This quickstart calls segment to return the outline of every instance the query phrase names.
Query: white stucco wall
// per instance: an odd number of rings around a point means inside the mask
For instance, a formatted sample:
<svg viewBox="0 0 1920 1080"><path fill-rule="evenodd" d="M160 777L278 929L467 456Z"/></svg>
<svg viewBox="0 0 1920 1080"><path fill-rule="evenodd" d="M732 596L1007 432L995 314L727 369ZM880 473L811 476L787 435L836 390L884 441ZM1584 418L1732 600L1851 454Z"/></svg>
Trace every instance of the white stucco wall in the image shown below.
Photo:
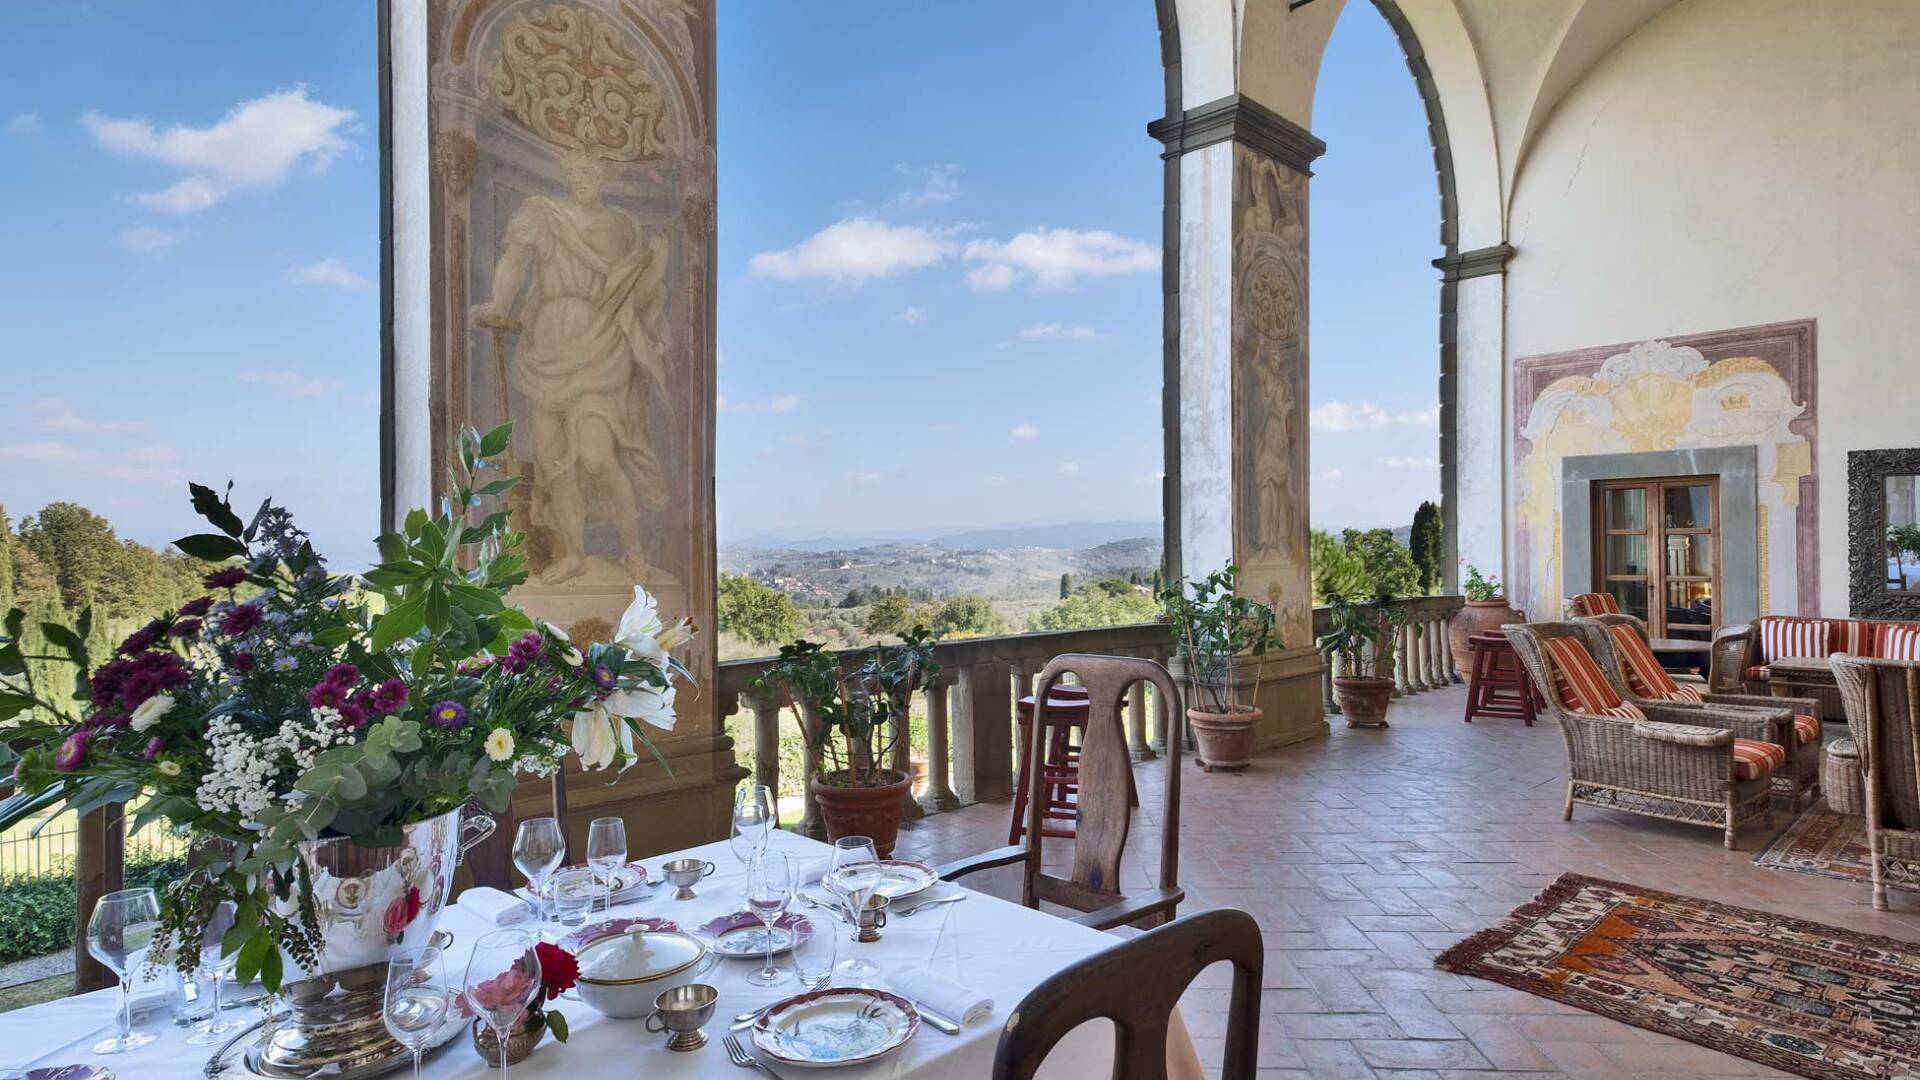
<svg viewBox="0 0 1920 1080"><path fill-rule="evenodd" d="M1221 142L1181 157L1180 316L1180 535L1183 566L1174 569L1181 574L1202 574L1233 561L1233 433L1231 328L1233 143Z"/></svg>
<svg viewBox="0 0 1920 1080"><path fill-rule="evenodd" d="M1817 320L1821 607L1826 615L1846 612L1846 453L1854 449L1920 445L1920 153L1920 3L1900 0L1683 0L1632 33L1570 89L1529 146L1512 193L1509 236L1518 253L1507 275L1507 358L1809 317ZM1476 466L1463 455L1463 476Z"/></svg>
<svg viewBox="0 0 1920 1080"><path fill-rule="evenodd" d="M405 514L408 508L432 505L432 437L430 415L431 319L430 183L426 12L423 4L395 3L391 9L393 153L389 166L393 172L393 256L395 372L392 407L395 415L395 489L392 502L395 514ZM383 529L399 528L399 521L382 522Z"/></svg>
<svg viewBox="0 0 1920 1080"><path fill-rule="evenodd" d="M1458 282L1456 304L1456 460L1461 464L1456 474L1456 532L1459 557L1489 575L1511 577L1504 560L1504 534L1507 511L1507 462L1510 450L1503 438L1506 417L1510 412L1505 391L1505 369L1501 348L1504 277L1488 274Z"/></svg>

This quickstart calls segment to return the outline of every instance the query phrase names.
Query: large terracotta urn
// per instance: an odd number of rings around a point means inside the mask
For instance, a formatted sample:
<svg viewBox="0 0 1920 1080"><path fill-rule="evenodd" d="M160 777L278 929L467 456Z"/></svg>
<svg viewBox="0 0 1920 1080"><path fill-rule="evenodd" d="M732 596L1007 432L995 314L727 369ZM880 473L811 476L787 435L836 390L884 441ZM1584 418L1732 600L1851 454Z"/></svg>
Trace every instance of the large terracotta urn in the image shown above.
<svg viewBox="0 0 1920 1080"><path fill-rule="evenodd" d="M1466 600L1463 608L1453 616L1449 626L1448 637L1455 670L1464 678L1471 669L1472 657L1467 641L1473 635L1487 633L1499 633L1502 626L1526 621L1525 616L1510 607L1503 596L1488 600Z"/></svg>
<svg viewBox="0 0 1920 1080"><path fill-rule="evenodd" d="M1250 767L1254 741L1254 730L1263 712L1254 706L1241 706L1230 712L1215 712L1193 708L1187 709L1186 714L1197 745L1196 762L1208 773L1218 770L1237 771Z"/></svg>
<svg viewBox="0 0 1920 1080"><path fill-rule="evenodd" d="M811 791L817 801L830 843L846 836L867 836L873 840L877 854L882 859L890 858L895 845L903 810L903 802L911 784L911 776L896 771L888 773L894 780L882 786L851 787L829 782L844 777L843 772L809 780Z"/></svg>

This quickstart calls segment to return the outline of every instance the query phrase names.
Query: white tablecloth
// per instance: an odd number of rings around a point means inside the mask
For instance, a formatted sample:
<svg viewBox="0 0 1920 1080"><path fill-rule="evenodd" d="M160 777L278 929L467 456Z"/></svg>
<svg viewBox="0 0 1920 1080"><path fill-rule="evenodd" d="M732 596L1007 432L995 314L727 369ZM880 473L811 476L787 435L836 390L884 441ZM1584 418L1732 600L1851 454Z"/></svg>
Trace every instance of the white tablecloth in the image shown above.
<svg viewBox="0 0 1920 1080"><path fill-rule="evenodd" d="M998 1034L1009 1012L1045 977L1116 942L1112 936L976 892L963 902L946 904L889 924L879 942L855 946L842 937L840 958L856 953L886 970L928 968L994 999L995 1015L951 1037L925 1025L900 1052L870 1066L833 1070L830 1075L847 1080L982 1080L989 1075ZM758 965L748 960L725 960L704 979L722 992L707 1047L692 1053L668 1053L662 1036L645 1033L641 1020L610 1020L575 1000L556 1001L571 1027L571 1041L561 1046L548 1037L526 1062L511 1069L514 1080L616 1078L730 1078L756 1075L730 1066L720 1042L734 1015L803 990L794 980L775 988L752 987L745 979ZM171 1026L163 1012L142 1025L164 1035L159 1041L128 1054L95 1060L87 1051L117 1024L118 989L111 989L0 1015L0 1067L83 1063L106 1064L123 1080L188 1080L201 1077L210 1050L184 1044L188 1033ZM675 901L664 887L650 899L614 907L614 913L670 917L689 931L716 916L739 909L744 870L723 842L643 861L651 874L662 860L682 856L712 860L718 868L693 901ZM1082 1027L1057 1047L1040 1075L1051 1080L1104 1080L1111 1075L1111 1026L1098 1020ZM492 1077L463 1035L427 1059L424 1075L439 1079ZM451 905L438 925L454 935L449 977L459 979L472 943L491 926ZM807 861L826 856L828 847L790 833L775 833L773 847ZM849 929L828 914L796 903L795 911L817 920L829 920L843 936ZM1173 1056L1192 1060L1191 1046L1180 1028ZM814 1070L783 1069L785 1080L828 1075Z"/></svg>

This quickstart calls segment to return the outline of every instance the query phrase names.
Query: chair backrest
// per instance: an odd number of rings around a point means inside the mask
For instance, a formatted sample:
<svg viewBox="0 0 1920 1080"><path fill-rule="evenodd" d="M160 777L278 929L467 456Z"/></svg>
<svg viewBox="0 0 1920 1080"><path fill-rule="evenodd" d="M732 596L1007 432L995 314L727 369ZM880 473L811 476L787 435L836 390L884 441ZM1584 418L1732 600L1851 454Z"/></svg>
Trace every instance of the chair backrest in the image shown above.
<svg viewBox="0 0 1920 1080"><path fill-rule="evenodd" d="M1160 698L1169 725L1177 725L1184 714L1180 692L1166 669L1152 660L1089 654L1064 654L1051 660L1041 672L1034 700L1046 702L1066 674L1074 674L1088 695L1089 709L1079 752L1074 857L1069 879L1042 873L1042 816L1047 800L1041 709L1027 716L1026 761L1022 770L1023 781L1030 786L1023 899L1029 907L1042 900L1088 913L1121 901L1120 866L1131 821L1130 782L1133 767L1121 713L1133 684L1146 681ZM1179 790L1181 767L1180 738L1169 738L1165 759L1165 796L1162 811L1160 885L1169 889L1177 887Z"/></svg>
<svg viewBox="0 0 1920 1080"><path fill-rule="evenodd" d="M1577 711L1567 701L1557 682L1560 671L1549 654L1549 642L1570 641L1577 644L1592 657L1588 636L1598 628L1585 627L1575 622L1507 624L1500 629L1512 644L1522 664L1544 700L1548 711L1557 715ZM1600 673L1608 688L1614 687L1604 670Z"/></svg>
<svg viewBox="0 0 1920 1080"><path fill-rule="evenodd" d="M1662 701L1700 701L1699 695L1682 690L1661 666L1652 651L1637 620L1625 613L1574 620L1583 629L1588 650L1623 698Z"/></svg>
<svg viewBox="0 0 1920 1080"><path fill-rule="evenodd" d="M1870 779L1880 791L1879 807L1883 816L1908 829L1920 829L1920 662L1847 656L1830 658L1849 726Z"/></svg>
<svg viewBox="0 0 1920 1080"><path fill-rule="evenodd" d="M1057 972L1033 989L1008 1017L997 1044L992 1080L1030 1080L1060 1038L1090 1019L1107 1018L1115 1025L1114 1077L1118 1080L1165 1080L1169 1020L1181 995L1202 969L1222 960L1234 965L1222 1076L1229 1080L1252 1080L1256 1067L1264 945L1257 922L1243 910L1216 909L1185 917L1127 940Z"/></svg>
<svg viewBox="0 0 1920 1080"><path fill-rule="evenodd" d="M1605 614L1620 614L1621 610L1616 599L1612 594L1603 592L1588 592L1571 597L1568 601L1569 614L1573 617L1588 617Z"/></svg>

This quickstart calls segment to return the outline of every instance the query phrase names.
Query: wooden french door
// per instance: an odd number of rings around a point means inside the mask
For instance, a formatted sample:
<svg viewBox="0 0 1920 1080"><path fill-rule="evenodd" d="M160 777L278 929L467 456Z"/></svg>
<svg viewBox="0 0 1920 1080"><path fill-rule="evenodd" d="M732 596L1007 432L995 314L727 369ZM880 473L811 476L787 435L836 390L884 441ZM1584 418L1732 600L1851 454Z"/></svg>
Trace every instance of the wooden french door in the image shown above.
<svg viewBox="0 0 1920 1080"><path fill-rule="evenodd" d="M1653 637L1708 638L1719 622L1715 604L1720 582L1718 496L1716 476L1598 481L1594 486L1594 590L1613 594L1623 612L1645 619Z"/></svg>

